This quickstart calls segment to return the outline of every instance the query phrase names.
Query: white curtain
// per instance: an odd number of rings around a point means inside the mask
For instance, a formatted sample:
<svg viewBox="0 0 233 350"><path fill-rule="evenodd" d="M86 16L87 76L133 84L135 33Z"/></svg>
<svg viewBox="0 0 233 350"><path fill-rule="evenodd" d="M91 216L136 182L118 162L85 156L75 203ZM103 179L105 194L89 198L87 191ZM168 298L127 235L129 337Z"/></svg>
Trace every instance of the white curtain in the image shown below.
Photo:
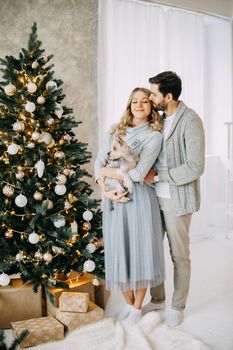
<svg viewBox="0 0 233 350"><path fill-rule="evenodd" d="M133 0L99 0L99 139L100 145L109 126L119 120L125 108L128 97L133 88L140 86L149 87L148 78L166 70L175 71L181 77L183 84L181 99L198 113L204 122L206 133L206 151L208 155L220 156L220 162L223 162L227 151L227 130L223 122L232 121L232 21L161 5ZM207 194L214 190L216 194L216 202L224 203L224 182L217 184L215 189L210 188L206 189L206 198L213 198ZM224 208L218 206L212 210L211 219L223 222ZM224 167L218 165L216 170L220 178L224 178Z"/></svg>

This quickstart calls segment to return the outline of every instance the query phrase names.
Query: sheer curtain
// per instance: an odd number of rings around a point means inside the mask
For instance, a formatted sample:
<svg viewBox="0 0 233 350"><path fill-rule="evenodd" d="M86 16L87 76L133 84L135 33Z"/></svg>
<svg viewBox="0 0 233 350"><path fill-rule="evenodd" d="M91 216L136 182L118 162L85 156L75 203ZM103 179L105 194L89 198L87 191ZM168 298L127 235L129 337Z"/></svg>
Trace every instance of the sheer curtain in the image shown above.
<svg viewBox="0 0 233 350"><path fill-rule="evenodd" d="M217 170L217 175L221 175L225 168L218 162L224 162L227 147L226 134L224 122L232 120L232 21L157 4L131 0L99 0L99 7L99 139L100 145L108 128L121 117L131 90L137 86L149 87L148 78L164 70L176 71L183 81L183 90L181 98L187 105L195 110L204 121L207 141L207 152L210 156L211 170L206 169L209 174ZM214 181L215 191L208 187L204 196L211 201L224 203L224 185L217 185ZM210 223L217 220L222 222L221 211L217 207L205 215ZM203 182L208 184L208 180L204 178ZM214 161L212 155L216 158Z"/></svg>

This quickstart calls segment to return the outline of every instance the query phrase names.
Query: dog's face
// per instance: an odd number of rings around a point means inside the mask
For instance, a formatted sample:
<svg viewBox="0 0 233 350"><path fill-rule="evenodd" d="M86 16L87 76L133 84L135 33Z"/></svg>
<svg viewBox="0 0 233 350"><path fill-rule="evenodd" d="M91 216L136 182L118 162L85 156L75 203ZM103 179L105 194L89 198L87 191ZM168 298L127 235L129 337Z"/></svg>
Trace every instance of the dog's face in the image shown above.
<svg viewBox="0 0 233 350"><path fill-rule="evenodd" d="M121 139L117 139L112 145L111 149L109 153L109 156L110 160L117 160L122 158L126 159L129 152L129 148L126 142L125 142Z"/></svg>
<svg viewBox="0 0 233 350"><path fill-rule="evenodd" d="M125 141L120 138L118 138L112 145L111 149L108 155L109 155L109 159L112 161L120 160L120 159L125 161L128 162L136 164L138 160L138 156L136 156L132 150Z"/></svg>

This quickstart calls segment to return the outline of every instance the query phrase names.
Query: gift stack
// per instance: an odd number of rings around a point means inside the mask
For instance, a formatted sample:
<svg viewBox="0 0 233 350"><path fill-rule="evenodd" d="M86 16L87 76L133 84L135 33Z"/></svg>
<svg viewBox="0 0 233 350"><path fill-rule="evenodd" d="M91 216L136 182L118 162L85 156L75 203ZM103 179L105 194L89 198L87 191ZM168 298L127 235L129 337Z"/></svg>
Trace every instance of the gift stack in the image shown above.
<svg viewBox="0 0 233 350"><path fill-rule="evenodd" d="M94 286L92 282L94 277L88 274L84 274L84 275L80 277L77 273L75 274L70 275L68 279L63 279L62 281L67 283L69 287L68 289L60 288L51 288L51 287L46 289L46 298L45 302L46 306L46 314L49 316L55 316L57 310L59 306L59 300L63 292L71 293L76 292L81 292L88 293L90 301L95 302L95 291ZM48 294L52 295L52 302L51 300Z"/></svg>
<svg viewBox="0 0 233 350"><path fill-rule="evenodd" d="M93 302L89 300L89 294L81 292L63 292L59 300L59 308L55 308L55 318L59 321L65 326L65 330L69 331L84 325L103 319L103 310Z"/></svg>

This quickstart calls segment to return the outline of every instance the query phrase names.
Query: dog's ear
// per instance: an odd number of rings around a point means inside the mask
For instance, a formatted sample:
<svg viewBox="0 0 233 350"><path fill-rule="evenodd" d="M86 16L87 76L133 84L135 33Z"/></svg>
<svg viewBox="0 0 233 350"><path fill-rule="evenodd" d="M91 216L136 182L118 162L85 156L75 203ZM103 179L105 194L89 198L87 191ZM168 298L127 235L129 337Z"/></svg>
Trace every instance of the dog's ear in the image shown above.
<svg viewBox="0 0 233 350"><path fill-rule="evenodd" d="M125 142L119 135L116 139L116 140L121 146L124 145Z"/></svg>

